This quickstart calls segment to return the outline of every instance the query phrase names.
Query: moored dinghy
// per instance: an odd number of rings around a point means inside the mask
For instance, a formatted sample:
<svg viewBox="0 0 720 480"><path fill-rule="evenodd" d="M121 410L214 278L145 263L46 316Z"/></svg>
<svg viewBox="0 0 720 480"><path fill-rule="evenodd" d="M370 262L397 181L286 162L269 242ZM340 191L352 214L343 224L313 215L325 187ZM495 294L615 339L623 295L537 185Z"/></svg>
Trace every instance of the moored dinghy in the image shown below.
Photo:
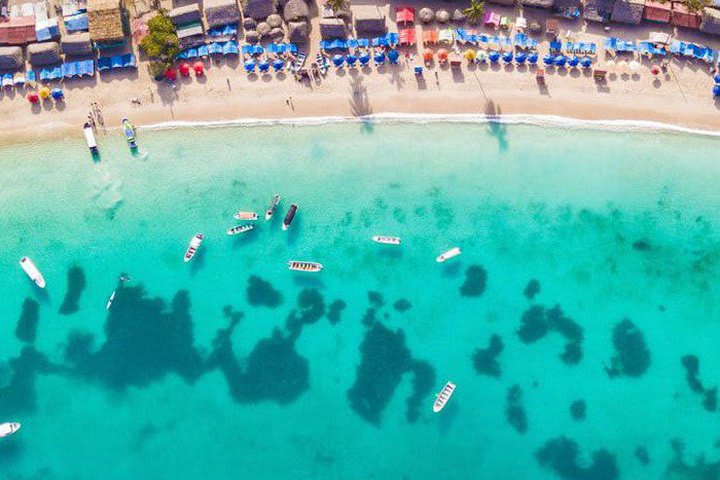
<svg viewBox="0 0 720 480"><path fill-rule="evenodd" d="M382 244L396 245L400 245L402 240L398 237L392 236L376 235L372 237L372 241Z"/></svg>
<svg viewBox="0 0 720 480"><path fill-rule="evenodd" d="M86 140L87 145L92 155L98 155L99 152L92 125L87 121L83 126L83 130L84 136Z"/></svg>
<svg viewBox="0 0 720 480"><path fill-rule="evenodd" d="M279 194L275 194L272 199L271 202L266 211L265 218L266 220L270 220L274 214L276 210L281 198Z"/></svg>
<svg viewBox="0 0 720 480"><path fill-rule="evenodd" d="M298 208L298 204L291 204L291 205L283 221L283 224L282 228L283 230L287 230L292 222L296 214Z"/></svg>
<svg viewBox="0 0 720 480"><path fill-rule="evenodd" d="M461 251L459 247L455 247L441 254L437 257L436 258L436 262L441 263L446 261L447 260L457 256L461 254Z"/></svg>
<svg viewBox="0 0 720 480"><path fill-rule="evenodd" d="M123 131L125 137L129 147L132 150L137 149L136 136L136 129L126 117L121 120L121 124Z"/></svg>
<svg viewBox="0 0 720 480"><path fill-rule="evenodd" d="M45 288L46 284L45 280L42 274L39 270L30 259L30 258L24 255L19 262L22 268L31 280L40 288Z"/></svg>
<svg viewBox="0 0 720 480"><path fill-rule="evenodd" d="M288 262L288 268L295 271L316 272L320 271L324 268L322 264L316 262L304 261L296 261L292 260Z"/></svg>
<svg viewBox="0 0 720 480"><path fill-rule="evenodd" d="M197 233L190 241L189 246L184 256L184 262L186 263L190 261L194 257L204 238L204 235L201 233Z"/></svg>
<svg viewBox="0 0 720 480"><path fill-rule="evenodd" d="M258 219L258 214L254 212L244 211L238 211L237 213L233 215L235 219L240 220L249 221L253 221Z"/></svg>
<svg viewBox="0 0 720 480"><path fill-rule="evenodd" d="M9 422L0 424L0 438L8 436L16 432L21 428L21 424L17 422Z"/></svg>
<svg viewBox="0 0 720 480"><path fill-rule="evenodd" d="M453 394L456 386L453 382L447 382L441 391L437 394L436 399L433 405L433 412L436 413L440 412L445 406L447 402Z"/></svg>
<svg viewBox="0 0 720 480"><path fill-rule="evenodd" d="M239 225L231 228L226 231L227 235L234 235L247 232L253 229L255 225L249 224L245 224L243 225Z"/></svg>

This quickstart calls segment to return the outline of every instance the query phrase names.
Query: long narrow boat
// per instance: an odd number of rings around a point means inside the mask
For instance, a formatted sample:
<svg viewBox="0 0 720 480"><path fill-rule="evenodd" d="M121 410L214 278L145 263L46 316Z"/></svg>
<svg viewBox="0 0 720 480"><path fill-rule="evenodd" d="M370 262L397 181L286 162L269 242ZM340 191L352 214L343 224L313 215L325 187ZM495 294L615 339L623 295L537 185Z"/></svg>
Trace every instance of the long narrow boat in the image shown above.
<svg viewBox="0 0 720 480"><path fill-rule="evenodd" d="M0 438L8 436L16 432L21 428L21 424L17 422L10 422L8 423L4 423L0 424Z"/></svg>
<svg viewBox="0 0 720 480"><path fill-rule="evenodd" d="M190 261L194 257L204 238L204 236L202 233L198 233L191 239L187 250L184 256L184 262L186 263Z"/></svg>
<svg viewBox="0 0 720 480"><path fill-rule="evenodd" d="M304 261L296 261L292 260L288 262L288 268L295 271L314 272L319 272L324 268L322 264L316 262Z"/></svg>
<svg viewBox="0 0 720 480"><path fill-rule="evenodd" d="M42 274L29 257L23 256L19 262L22 268L31 280L40 288L45 288L46 284L45 280Z"/></svg>
<svg viewBox="0 0 720 480"><path fill-rule="evenodd" d="M402 240L398 237L392 236L376 235L372 237L372 241L382 244L396 245L400 245Z"/></svg>
<svg viewBox="0 0 720 480"><path fill-rule="evenodd" d="M89 122L86 122L83 126L83 131L86 142L91 154L96 155L100 154L98 148L94 134L93 128Z"/></svg>
<svg viewBox="0 0 720 480"><path fill-rule="evenodd" d="M124 134L126 140L130 149L133 150L137 149L136 136L136 130L132 123L126 118L121 119L121 124Z"/></svg>
<svg viewBox="0 0 720 480"><path fill-rule="evenodd" d="M254 212L244 211L239 211L233 215L234 218L238 220L251 221L257 220L258 218L258 214Z"/></svg>
<svg viewBox="0 0 720 480"><path fill-rule="evenodd" d="M116 290L113 290L106 302L106 307L105 305L106 310L109 310L110 308L111 307L116 295Z"/></svg>
<svg viewBox="0 0 720 480"><path fill-rule="evenodd" d="M445 406L448 401L453 394L456 386L453 382L447 382L441 391L437 395L435 401L433 405L433 412L436 413L440 412Z"/></svg>
<svg viewBox="0 0 720 480"><path fill-rule="evenodd" d="M243 224L245 225L240 225L230 228L226 231L227 235L234 235L247 232L253 229L255 225L249 224Z"/></svg>
<svg viewBox="0 0 720 480"><path fill-rule="evenodd" d="M265 220L270 220L274 214L276 210L281 198L279 194L275 194L272 199L265 214Z"/></svg>
<svg viewBox="0 0 720 480"><path fill-rule="evenodd" d="M436 262L441 263L446 261L447 260L457 256L461 254L461 250L459 247L455 247L441 254L437 257L436 258Z"/></svg>
<svg viewBox="0 0 720 480"><path fill-rule="evenodd" d="M282 228L283 230L287 230L292 222L296 214L298 208L298 204L291 204L291 205L283 221L283 224Z"/></svg>

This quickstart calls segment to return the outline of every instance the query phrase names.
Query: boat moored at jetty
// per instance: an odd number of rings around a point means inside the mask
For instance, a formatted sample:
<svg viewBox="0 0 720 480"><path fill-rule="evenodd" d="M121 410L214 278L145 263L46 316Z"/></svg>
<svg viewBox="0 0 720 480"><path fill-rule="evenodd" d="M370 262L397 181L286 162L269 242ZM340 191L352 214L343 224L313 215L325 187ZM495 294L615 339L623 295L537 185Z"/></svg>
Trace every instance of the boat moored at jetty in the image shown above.
<svg viewBox="0 0 720 480"><path fill-rule="evenodd" d="M45 288L46 284L45 280L42 274L28 256L23 256L19 262L22 268L31 280L40 288Z"/></svg>
<svg viewBox="0 0 720 480"><path fill-rule="evenodd" d="M121 119L121 124L124 134L126 140L130 149L132 150L137 149L136 136L136 130L132 123L126 118Z"/></svg>
<svg viewBox="0 0 720 480"><path fill-rule="evenodd" d="M461 250L459 247L455 247L441 254L437 257L436 258L436 262L441 263L446 261L447 260L457 256L461 254Z"/></svg>
<svg viewBox="0 0 720 480"><path fill-rule="evenodd" d="M267 209L265 214L265 218L266 220L270 220L274 214L279 203L281 198L279 194L275 194L272 199L270 204Z"/></svg>
<svg viewBox="0 0 720 480"><path fill-rule="evenodd" d="M247 232L253 229L254 229L254 225L250 224L243 224L245 225L240 225L230 228L226 231L227 235L234 235Z"/></svg>
<svg viewBox="0 0 720 480"><path fill-rule="evenodd" d="M283 224L282 228L283 230L287 230L292 222L296 214L298 208L298 204L291 204L291 205L283 221Z"/></svg>
<svg viewBox="0 0 720 480"><path fill-rule="evenodd" d="M304 261L296 261L292 260L288 262L288 268L295 271L314 272L319 272L324 268L322 264L316 262Z"/></svg>
<svg viewBox="0 0 720 480"><path fill-rule="evenodd" d="M396 245L400 245L402 240L398 237L392 236L376 235L372 237L372 240L377 243L383 244Z"/></svg>
<svg viewBox="0 0 720 480"><path fill-rule="evenodd" d="M235 219L240 220L249 221L253 221L258 219L258 214L254 212L244 211L239 211L233 215Z"/></svg>
<svg viewBox="0 0 720 480"><path fill-rule="evenodd" d="M99 152L94 133L92 126L88 121L83 126L83 131L86 142L91 154L95 155L99 155Z"/></svg>
<svg viewBox="0 0 720 480"><path fill-rule="evenodd" d="M453 382L447 382L441 391L437 395L433 405L433 412L436 413L440 412L445 406L448 401L453 394L456 386Z"/></svg>
<svg viewBox="0 0 720 480"><path fill-rule="evenodd" d="M0 423L0 438L8 436L16 432L21 428L21 424L17 422L10 422L6 423Z"/></svg>
<svg viewBox="0 0 720 480"><path fill-rule="evenodd" d="M194 257L204 238L204 235L201 233L197 233L190 241L189 246L184 256L184 262L186 263L190 261Z"/></svg>

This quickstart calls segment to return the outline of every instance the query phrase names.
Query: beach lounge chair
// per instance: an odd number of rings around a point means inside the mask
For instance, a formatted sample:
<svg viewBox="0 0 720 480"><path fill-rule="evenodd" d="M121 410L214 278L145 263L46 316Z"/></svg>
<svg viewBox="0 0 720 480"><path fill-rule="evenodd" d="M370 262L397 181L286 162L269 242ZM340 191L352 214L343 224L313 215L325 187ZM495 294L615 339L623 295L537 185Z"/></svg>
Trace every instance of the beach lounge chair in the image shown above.
<svg viewBox="0 0 720 480"><path fill-rule="evenodd" d="M307 56L306 52L302 51L300 51L296 58L293 62L291 66L291 71L296 72L303 68Z"/></svg>
<svg viewBox="0 0 720 480"><path fill-rule="evenodd" d="M207 45L202 45L198 47L198 53L199 57L205 58L209 56L209 49Z"/></svg>
<svg viewBox="0 0 720 480"><path fill-rule="evenodd" d="M484 15L483 20L483 24L487 26L491 26L494 28L498 28L500 23L500 15L494 12L486 12Z"/></svg>

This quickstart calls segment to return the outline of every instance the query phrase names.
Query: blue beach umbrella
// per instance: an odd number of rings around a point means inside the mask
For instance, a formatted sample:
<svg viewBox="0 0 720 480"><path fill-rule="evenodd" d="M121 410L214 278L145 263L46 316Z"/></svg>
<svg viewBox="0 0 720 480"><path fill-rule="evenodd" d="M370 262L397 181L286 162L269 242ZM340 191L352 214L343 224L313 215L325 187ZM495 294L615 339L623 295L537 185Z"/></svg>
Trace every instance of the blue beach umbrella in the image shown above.
<svg viewBox="0 0 720 480"><path fill-rule="evenodd" d="M244 68L246 72L253 72L255 69L256 64L255 63L253 60L247 60L244 64Z"/></svg>
<svg viewBox="0 0 720 480"><path fill-rule="evenodd" d="M270 63L266 60L262 60L258 65L259 70L262 72L266 72L268 71L270 67Z"/></svg>
<svg viewBox="0 0 720 480"><path fill-rule="evenodd" d="M342 55L338 54L335 54L332 59L332 63L337 67L341 66L344 62L344 58Z"/></svg>
<svg viewBox="0 0 720 480"><path fill-rule="evenodd" d="M345 60L347 64L351 66L354 65L357 61L358 60L356 56L352 54L348 54L350 55L346 55Z"/></svg>
<svg viewBox="0 0 720 480"><path fill-rule="evenodd" d="M577 56L573 56L569 59L568 60L568 65L571 67L575 67L579 65L580 60Z"/></svg>
<svg viewBox="0 0 720 480"><path fill-rule="evenodd" d="M500 56L499 52L495 51L490 51L488 55L489 60L493 63L497 63L500 57Z"/></svg>
<svg viewBox="0 0 720 480"><path fill-rule="evenodd" d="M51 95L54 100L59 100L64 98L64 94L62 89L58 88L54 88L51 92Z"/></svg>
<svg viewBox="0 0 720 480"><path fill-rule="evenodd" d="M513 58L513 53L508 51L509 52L505 52L502 54L502 58L504 62L508 63L512 62Z"/></svg>
<svg viewBox="0 0 720 480"><path fill-rule="evenodd" d="M581 64L583 68L588 68L592 65L592 61L591 58L587 57L583 57L581 61Z"/></svg>
<svg viewBox="0 0 720 480"><path fill-rule="evenodd" d="M714 81L716 84L720 84L720 74L718 74L714 76Z"/></svg>
<svg viewBox="0 0 720 480"><path fill-rule="evenodd" d="M382 52L378 52L380 53L376 53L374 57L374 61L378 63L383 63L385 59L385 54Z"/></svg>
<svg viewBox="0 0 720 480"><path fill-rule="evenodd" d="M543 58L543 63L546 65L551 65L553 64L555 59L553 55L549 54L546 54Z"/></svg>
<svg viewBox="0 0 720 480"><path fill-rule="evenodd" d="M554 64L559 67L564 67L567 60L565 56L563 55L557 55L554 60Z"/></svg>
<svg viewBox="0 0 720 480"><path fill-rule="evenodd" d="M720 97L720 84L717 84L713 86L713 90L712 90L714 98L715 97Z"/></svg>
<svg viewBox="0 0 720 480"><path fill-rule="evenodd" d="M391 63L397 63L398 60L400 55L398 51L395 49L393 49L388 52L388 58Z"/></svg>
<svg viewBox="0 0 720 480"><path fill-rule="evenodd" d="M367 53L363 53L359 58L359 63L362 65L367 65L370 60L370 55Z"/></svg>
<svg viewBox="0 0 720 480"><path fill-rule="evenodd" d="M515 61L520 64L522 64L526 62L527 56L524 52L520 52L515 55Z"/></svg>
<svg viewBox="0 0 720 480"><path fill-rule="evenodd" d="M527 60L530 64L535 64L538 62L539 56L537 52L533 52L529 54Z"/></svg>
<svg viewBox="0 0 720 480"><path fill-rule="evenodd" d="M272 65L274 70L277 71L282 70L284 67L284 63L282 60L278 59L277 59L273 61Z"/></svg>

